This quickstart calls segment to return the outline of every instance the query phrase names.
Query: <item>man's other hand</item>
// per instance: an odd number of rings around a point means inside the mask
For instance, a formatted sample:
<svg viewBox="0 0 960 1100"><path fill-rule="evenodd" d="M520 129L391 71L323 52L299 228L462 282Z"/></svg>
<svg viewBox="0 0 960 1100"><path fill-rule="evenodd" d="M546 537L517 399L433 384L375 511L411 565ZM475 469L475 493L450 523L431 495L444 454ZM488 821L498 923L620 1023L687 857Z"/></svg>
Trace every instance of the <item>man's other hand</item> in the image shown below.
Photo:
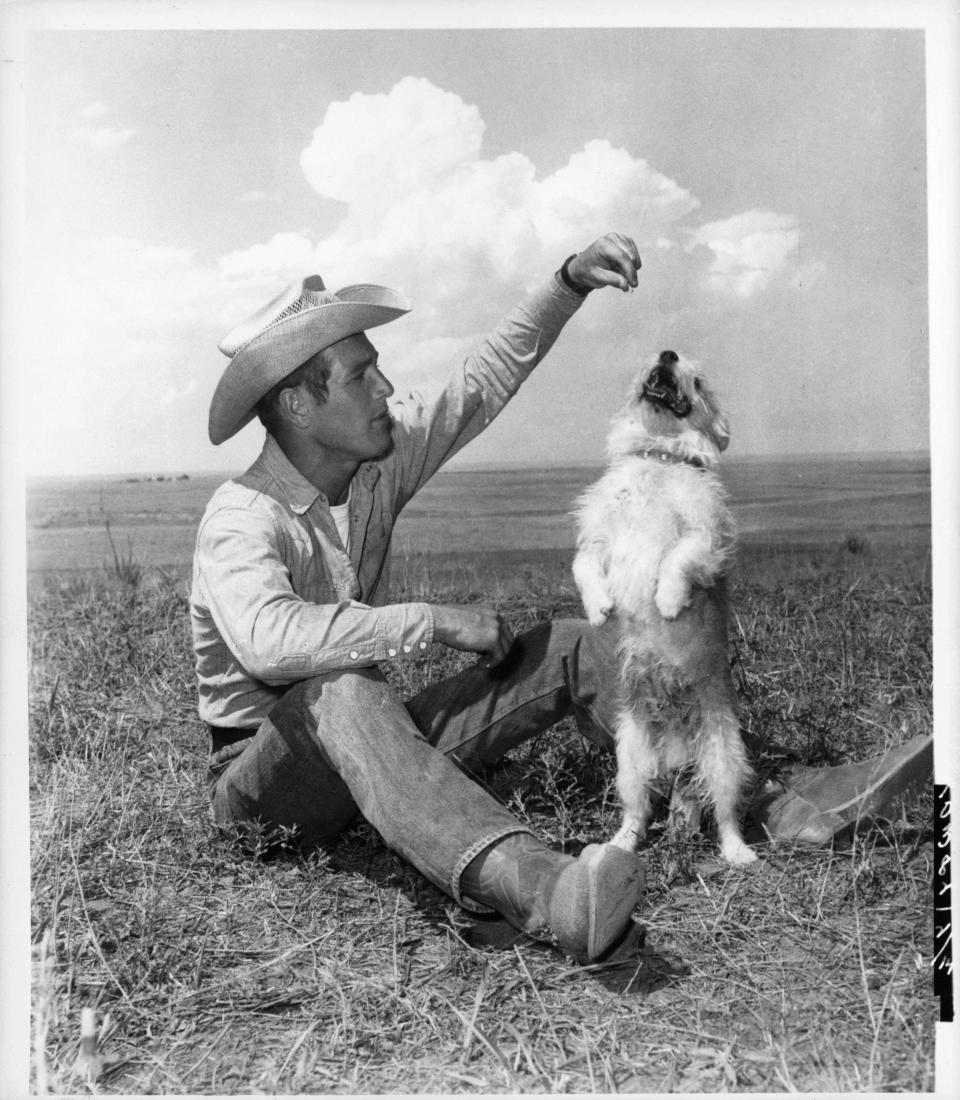
<svg viewBox="0 0 960 1100"><path fill-rule="evenodd" d="M434 617L434 640L458 650L480 653L484 656L486 665L494 665L504 659L513 644L513 635L509 626L499 613L490 608L470 605L437 605L433 607Z"/></svg>
<svg viewBox="0 0 960 1100"><path fill-rule="evenodd" d="M592 290L606 286L613 286L627 292L638 285L637 273L641 266L641 261L636 244L631 238L622 233L612 232L601 237L573 258L569 263L566 270L571 280L579 287Z"/></svg>

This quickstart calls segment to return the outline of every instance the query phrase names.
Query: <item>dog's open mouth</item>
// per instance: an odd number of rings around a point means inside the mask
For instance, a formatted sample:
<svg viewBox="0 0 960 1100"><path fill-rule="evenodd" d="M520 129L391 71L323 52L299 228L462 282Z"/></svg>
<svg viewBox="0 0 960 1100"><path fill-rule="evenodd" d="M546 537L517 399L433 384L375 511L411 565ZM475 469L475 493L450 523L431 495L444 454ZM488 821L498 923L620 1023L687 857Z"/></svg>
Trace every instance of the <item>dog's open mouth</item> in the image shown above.
<svg viewBox="0 0 960 1100"><path fill-rule="evenodd" d="M657 365L650 374L643 386L642 397L669 410L678 418L683 418L690 414L692 406L690 400L681 392L672 365L678 360L674 352L663 352Z"/></svg>

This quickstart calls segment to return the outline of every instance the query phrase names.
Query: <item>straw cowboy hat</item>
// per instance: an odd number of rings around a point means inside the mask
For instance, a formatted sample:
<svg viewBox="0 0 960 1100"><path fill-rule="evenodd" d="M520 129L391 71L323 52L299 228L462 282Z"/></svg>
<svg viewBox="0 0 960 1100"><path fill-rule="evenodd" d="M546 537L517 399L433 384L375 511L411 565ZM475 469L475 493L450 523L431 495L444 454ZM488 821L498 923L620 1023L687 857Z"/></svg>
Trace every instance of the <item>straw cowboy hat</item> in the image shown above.
<svg viewBox="0 0 960 1100"><path fill-rule="evenodd" d="M315 354L349 336L394 320L411 309L411 303L402 295L388 288L365 284L345 287L335 293L326 290L320 276L313 275L293 284L252 316L234 328L217 346L231 360L219 381L211 402L208 429L211 442L217 445L230 438L254 417L256 404L277 383Z"/></svg>

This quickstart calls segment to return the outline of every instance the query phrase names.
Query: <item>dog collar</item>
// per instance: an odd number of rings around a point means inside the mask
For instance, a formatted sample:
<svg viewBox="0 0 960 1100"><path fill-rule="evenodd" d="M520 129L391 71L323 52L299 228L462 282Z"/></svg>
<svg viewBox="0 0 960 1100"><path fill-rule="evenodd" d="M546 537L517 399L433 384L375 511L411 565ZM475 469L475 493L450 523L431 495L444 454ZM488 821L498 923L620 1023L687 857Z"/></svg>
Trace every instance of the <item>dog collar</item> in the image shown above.
<svg viewBox="0 0 960 1100"><path fill-rule="evenodd" d="M702 460L696 457L688 458L674 453L659 449L653 448L648 448L632 452L637 457L654 459L664 463L683 464L690 465L698 469L705 469L704 464Z"/></svg>

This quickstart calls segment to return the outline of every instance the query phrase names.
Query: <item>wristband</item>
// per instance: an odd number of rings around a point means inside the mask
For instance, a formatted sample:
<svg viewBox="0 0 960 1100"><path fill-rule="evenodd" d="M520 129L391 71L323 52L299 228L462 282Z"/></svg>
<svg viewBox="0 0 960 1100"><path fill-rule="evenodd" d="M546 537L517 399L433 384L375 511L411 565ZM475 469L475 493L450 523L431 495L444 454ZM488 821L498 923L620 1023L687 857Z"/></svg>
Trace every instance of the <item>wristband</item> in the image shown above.
<svg viewBox="0 0 960 1100"><path fill-rule="evenodd" d="M559 271L560 277L565 286L580 297L586 297L592 288L587 287L583 287L575 282L569 274L568 268L570 263L576 258L577 253L574 253L565 260Z"/></svg>

